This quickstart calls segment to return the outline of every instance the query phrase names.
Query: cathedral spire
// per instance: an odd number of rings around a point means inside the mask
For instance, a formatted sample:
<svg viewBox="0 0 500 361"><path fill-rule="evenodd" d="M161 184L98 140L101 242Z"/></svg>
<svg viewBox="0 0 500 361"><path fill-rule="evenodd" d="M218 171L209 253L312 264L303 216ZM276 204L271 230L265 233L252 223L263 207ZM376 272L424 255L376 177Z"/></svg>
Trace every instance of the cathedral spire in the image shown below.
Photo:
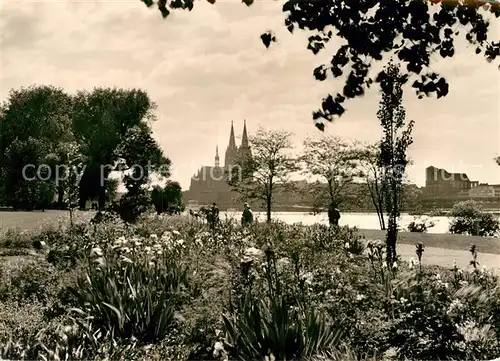
<svg viewBox="0 0 500 361"><path fill-rule="evenodd" d="M246 120L244 120L244 126L243 130L242 139L241 147L244 148L248 148L249 146L247 132L246 124Z"/></svg>
<svg viewBox="0 0 500 361"><path fill-rule="evenodd" d="M217 144L216 149L215 162L215 166L218 167L220 166L220 162L218 150L218 146Z"/></svg>
<svg viewBox="0 0 500 361"><path fill-rule="evenodd" d="M225 159L224 166L234 165L237 159L238 155L238 150L236 146L234 130L233 121L231 121L231 126L229 144L226 150L225 155Z"/></svg>
<svg viewBox="0 0 500 361"><path fill-rule="evenodd" d="M229 148L236 148L235 137L234 130L233 121L231 121L230 139L229 140Z"/></svg>
<svg viewBox="0 0 500 361"><path fill-rule="evenodd" d="M248 138L246 123L246 120L244 120L244 125L243 129L241 145L238 151L240 159L251 160L252 156Z"/></svg>

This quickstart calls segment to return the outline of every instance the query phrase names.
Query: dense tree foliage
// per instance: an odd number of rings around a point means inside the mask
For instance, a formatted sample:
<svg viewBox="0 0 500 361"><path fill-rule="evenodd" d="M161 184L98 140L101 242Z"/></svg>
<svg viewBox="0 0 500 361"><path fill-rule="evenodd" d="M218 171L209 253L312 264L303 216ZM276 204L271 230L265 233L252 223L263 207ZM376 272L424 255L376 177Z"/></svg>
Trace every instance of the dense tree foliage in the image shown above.
<svg viewBox="0 0 500 361"><path fill-rule="evenodd" d="M0 202L16 209L48 208L57 194L58 207L66 207L76 203L83 209L87 200L98 198L101 210L106 202L106 190L116 193L116 182L107 179L113 170L131 171L133 175L127 175L124 180L129 193L125 200L141 198L149 206L149 196L145 188L152 173L157 172L168 175L171 161L165 157L152 135L150 121L154 120L153 112L155 105L145 91L133 89L99 88L88 91L80 91L75 95L68 95L63 90L50 86L34 86L11 91L8 98L0 107L1 130L0 135ZM108 196L108 202L114 198Z"/></svg>
<svg viewBox="0 0 500 361"><path fill-rule="evenodd" d="M380 61L396 58L405 66L405 73L413 78L412 86L420 98L434 94L439 98L448 95L449 85L444 77L434 72L430 66L433 57L452 58L455 53L455 42L460 34L460 26L465 32L465 37L472 46L476 54L482 54L490 63L500 55L500 41L491 40L489 36L490 21L487 14L500 18L500 4L495 2L475 1L374 0L360 0L347 2L343 0L286 0L282 9L286 14L285 25L291 33L296 28L309 30L312 34L308 40L307 48L316 54L323 50L328 42L335 37L342 39L344 44L340 46L332 57L331 62L320 66L313 71L317 80L325 80L329 75L335 78L343 77L345 84L341 92L324 98L320 109L312 113L318 128L324 129L323 119L330 121L336 116L341 116L345 111L343 104L346 100L360 96L375 82L381 82L384 73L380 72L376 77L369 74L375 61ZM167 17L172 9L193 9L194 0L161 0L156 3L163 17ZM276 40L275 34L267 32L260 36L266 47ZM140 0L151 7L154 2L150 0ZM251 5L254 0L244 0L244 4ZM206 0L213 4L216 0ZM405 82L411 79L407 77Z"/></svg>
<svg viewBox="0 0 500 361"><path fill-rule="evenodd" d="M56 190L53 183L54 167L64 161L61 157L63 143L72 140L72 135L69 115L71 107L71 98L60 89L49 86L39 86L12 90L7 99L2 105L2 123L0 135L1 150L0 155L0 182L2 186L3 199L4 203L15 208L23 208L32 209L37 206L46 207L51 202ZM41 176L48 181L32 182L27 182L24 178L33 178L37 169L42 164L48 164L52 169L42 168ZM34 167L24 168L27 164ZM26 172L23 177L23 168Z"/></svg>
<svg viewBox="0 0 500 361"><path fill-rule="evenodd" d="M150 99L146 92L134 89L130 90L107 88L97 88L92 91L79 91L75 97L73 104L73 126L74 132L82 147L82 151L89 159L80 188L80 207L84 207L86 199L98 197L101 209L105 202L105 195L106 181L114 166L121 157L116 150L122 148L129 143L130 130L141 124L141 129L146 135L146 142L155 142L150 135L150 129L146 122L154 119L152 112L156 106ZM159 147L151 153L151 157L156 159L152 163L156 163ZM149 149L140 150L138 155L148 154ZM135 143L131 147L138 147ZM132 155L128 151L128 156Z"/></svg>
<svg viewBox="0 0 500 361"><path fill-rule="evenodd" d="M467 201L459 202L454 205L451 212L451 220L449 229L450 233L459 234L466 234L475 236L492 237L497 236L500 229L500 223L493 213L484 212L480 204L472 200Z"/></svg>
<svg viewBox="0 0 500 361"><path fill-rule="evenodd" d="M151 193L151 201L153 204L158 215L163 214L161 213L173 214L181 212L184 208L182 202L182 189L179 183L174 181L168 181L164 187L156 186L153 189Z"/></svg>

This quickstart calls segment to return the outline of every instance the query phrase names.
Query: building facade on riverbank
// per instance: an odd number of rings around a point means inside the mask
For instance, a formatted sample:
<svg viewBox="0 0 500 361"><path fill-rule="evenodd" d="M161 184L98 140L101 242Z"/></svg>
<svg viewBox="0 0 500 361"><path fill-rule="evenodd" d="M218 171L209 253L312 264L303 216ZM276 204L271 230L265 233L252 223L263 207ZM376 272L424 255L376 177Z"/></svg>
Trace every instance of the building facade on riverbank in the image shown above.
<svg viewBox="0 0 500 361"><path fill-rule="evenodd" d="M475 200L482 203L485 208L496 208L500 206L500 185L491 185L470 180L466 173L451 173L443 169L430 166L426 168L426 184L423 188L421 201L422 205L436 208L451 208L455 202L470 200Z"/></svg>
<svg viewBox="0 0 500 361"><path fill-rule="evenodd" d="M439 168L432 166L426 167L426 183L424 188L423 195L430 198L437 197L451 197L456 196L462 191L467 191L478 186L479 182L470 180L466 173L450 173L444 169Z"/></svg>

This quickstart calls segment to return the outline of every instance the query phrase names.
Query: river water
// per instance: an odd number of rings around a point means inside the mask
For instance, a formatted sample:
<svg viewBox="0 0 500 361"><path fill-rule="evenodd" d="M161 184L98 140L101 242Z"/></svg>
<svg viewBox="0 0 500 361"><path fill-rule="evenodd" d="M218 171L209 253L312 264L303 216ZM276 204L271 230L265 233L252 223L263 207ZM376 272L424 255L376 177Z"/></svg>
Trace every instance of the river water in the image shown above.
<svg viewBox="0 0 500 361"><path fill-rule="evenodd" d="M376 213L341 213L341 217L339 223L342 226L356 227L362 229L380 229L378 218ZM293 212L272 212L272 218L278 220L291 224L300 222L306 225L311 225L317 223L328 224L328 217L326 213L322 213L317 215L313 215L309 213ZM441 234L448 233L450 218L443 216L437 217L428 217L435 223L434 227L428 229L428 233ZM409 223L413 221L416 217L406 214L402 214L399 224L402 230L406 230ZM235 217L239 219L241 216L241 212L233 212L229 211L220 213L221 220L225 217ZM265 221L266 217L265 212L254 212L254 217L260 221Z"/></svg>

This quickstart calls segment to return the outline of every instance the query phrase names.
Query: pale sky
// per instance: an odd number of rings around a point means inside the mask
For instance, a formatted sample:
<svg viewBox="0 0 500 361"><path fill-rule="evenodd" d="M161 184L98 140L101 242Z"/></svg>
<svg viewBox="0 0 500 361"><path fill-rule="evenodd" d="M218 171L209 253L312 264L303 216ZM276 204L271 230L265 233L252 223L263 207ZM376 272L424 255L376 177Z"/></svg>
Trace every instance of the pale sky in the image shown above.
<svg viewBox="0 0 500 361"><path fill-rule="evenodd" d="M200 165L213 165L217 143L222 160L228 142L230 123L234 119L236 135L240 135L245 118L249 133L254 133L259 126L293 131L298 145L306 135L319 134L313 124L311 112L320 107L322 97L339 92L344 84L333 80L322 82L314 80L312 72L315 67L329 60L333 50L315 56L306 48L308 33L299 31L291 36L283 26L285 14L281 12L281 3L269 0L259 2L248 8L238 0L218 1L215 7L200 0L191 13L175 11L164 21L156 8L149 9L138 0L61 1L16 1L2 0L1 12L1 99L5 100L10 89L35 84L54 85L72 93L78 90L104 86L145 89L158 105L157 120L153 125L154 135L166 154L173 162L173 178L187 188L191 177ZM430 165L444 168L451 172L466 172L471 179L490 183L500 183L500 169L492 159L500 154L500 74L497 61L489 65L483 57L474 55L474 48L466 48L465 42L458 42L455 58L443 60L437 55L432 67L450 81L450 93L446 98L418 100L411 88L406 89L405 103L408 119L415 119L414 142L409 153L414 162L410 170L410 179L421 186L425 183L424 168ZM347 113L326 128L326 133L373 142L380 139L381 131L376 115L379 99L378 88L373 88L367 96L346 102ZM260 34L269 29L276 30L279 41L266 50L260 39ZM500 19L496 19L491 30L496 40L500 39Z"/></svg>

